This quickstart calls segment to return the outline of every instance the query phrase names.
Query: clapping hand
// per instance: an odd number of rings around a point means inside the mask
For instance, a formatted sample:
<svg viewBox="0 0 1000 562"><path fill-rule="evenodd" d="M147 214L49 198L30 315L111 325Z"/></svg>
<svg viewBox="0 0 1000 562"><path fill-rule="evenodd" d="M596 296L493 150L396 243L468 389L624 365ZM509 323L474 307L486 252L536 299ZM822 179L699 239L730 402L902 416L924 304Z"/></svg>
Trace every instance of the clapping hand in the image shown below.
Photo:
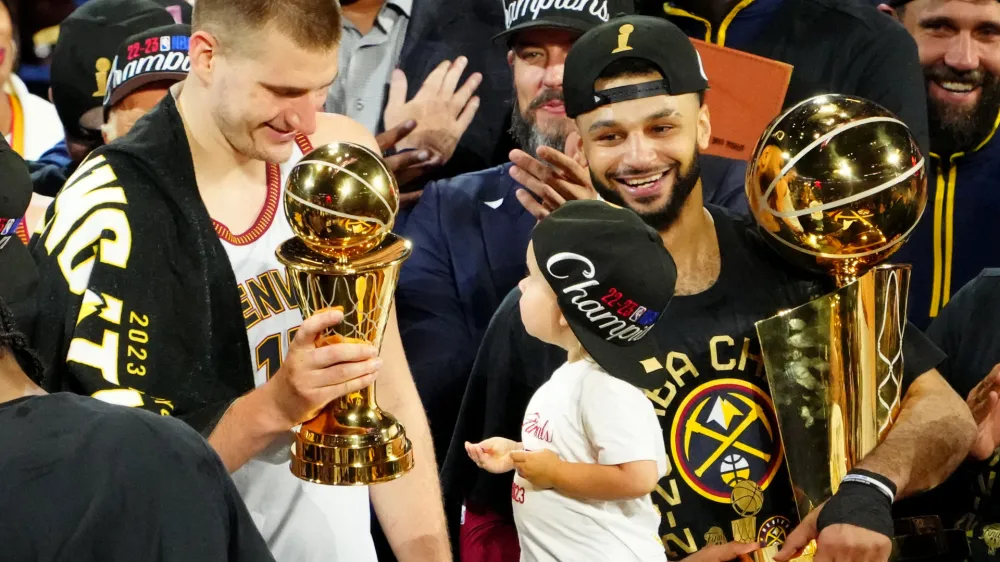
<svg viewBox="0 0 1000 562"><path fill-rule="evenodd" d="M573 132L568 135L563 153L546 145L537 149L537 159L522 150L516 149L510 152L510 159L515 164L510 170L511 177L526 188L517 190L516 196L521 203L539 221L567 201L585 199L597 199L598 195L593 186L586 160L580 148L580 138L578 133Z"/></svg>
<svg viewBox="0 0 1000 562"><path fill-rule="evenodd" d="M483 79L480 73L473 73L459 89L458 83L468 63L467 57L459 57L454 61L443 61L431 72L412 99L406 100L407 78L400 69L393 70L386 106L383 117L385 129L391 129L408 121L415 121L416 127L396 144L401 149L428 150L441 166L451 158L461 138L471 123L479 107L480 99L473 95Z"/></svg>

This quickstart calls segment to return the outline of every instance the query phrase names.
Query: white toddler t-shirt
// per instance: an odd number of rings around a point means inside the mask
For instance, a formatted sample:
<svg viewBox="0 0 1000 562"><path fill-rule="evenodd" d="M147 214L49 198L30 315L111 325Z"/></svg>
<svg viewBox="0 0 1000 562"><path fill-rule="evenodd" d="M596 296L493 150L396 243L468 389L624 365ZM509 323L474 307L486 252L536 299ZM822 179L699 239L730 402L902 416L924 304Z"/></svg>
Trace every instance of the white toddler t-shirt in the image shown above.
<svg viewBox="0 0 1000 562"><path fill-rule="evenodd" d="M614 465L643 460L655 460L660 478L666 474L666 454L662 431L651 403L640 389L609 375L590 359L563 364L535 393L529 403L522 426L522 441L527 451L552 450L566 462ZM512 490L513 512L519 535L522 562L666 561L666 554L658 534L660 519L649 495L638 499L619 501L577 500L554 490L536 490L530 482L515 474Z"/></svg>

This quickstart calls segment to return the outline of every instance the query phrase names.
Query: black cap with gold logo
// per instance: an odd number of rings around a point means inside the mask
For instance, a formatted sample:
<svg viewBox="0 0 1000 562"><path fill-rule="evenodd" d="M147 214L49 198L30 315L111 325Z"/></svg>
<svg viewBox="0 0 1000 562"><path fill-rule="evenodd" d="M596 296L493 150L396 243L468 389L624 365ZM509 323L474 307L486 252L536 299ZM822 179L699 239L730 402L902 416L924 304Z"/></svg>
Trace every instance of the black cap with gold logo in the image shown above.
<svg viewBox="0 0 1000 562"><path fill-rule="evenodd" d="M572 118L608 104L658 95L674 96L707 90L708 82L699 55L688 37L674 24L664 19L650 16L626 16L611 20L590 30L576 41L566 58L563 84L566 113ZM662 79L640 84L595 91L595 83L603 71L616 60L634 58L647 61L661 70Z"/></svg>

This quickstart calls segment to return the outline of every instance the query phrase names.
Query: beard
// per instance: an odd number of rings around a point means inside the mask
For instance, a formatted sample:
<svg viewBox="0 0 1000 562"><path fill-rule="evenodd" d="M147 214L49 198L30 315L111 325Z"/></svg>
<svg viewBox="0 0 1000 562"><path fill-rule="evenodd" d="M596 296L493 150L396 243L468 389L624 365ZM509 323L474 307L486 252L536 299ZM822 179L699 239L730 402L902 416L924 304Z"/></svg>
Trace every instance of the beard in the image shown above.
<svg viewBox="0 0 1000 562"><path fill-rule="evenodd" d="M941 63L924 68L925 81L929 87L931 82L955 82L974 85L981 88L979 100L971 107L944 102L928 96L928 116L931 144L935 153L945 155L972 150L989 135L994 126L1000 104L1000 77L990 73L981 68L969 71L958 71Z"/></svg>
<svg viewBox="0 0 1000 562"><path fill-rule="evenodd" d="M543 90L530 104L526 111L522 112L517 97L515 96L511 122L510 133L519 147L531 156L536 156L538 147L545 146L561 151L565 150L565 144L568 133L566 123L554 125L554 131L543 131L538 127L536 114L540 107L549 102L563 100L562 93L554 90Z"/></svg>
<svg viewBox="0 0 1000 562"><path fill-rule="evenodd" d="M605 201L635 211L645 223L656 230L661 232L670 228L678 219L681 211L700 179L700 172L699 151L696 149L692 158L686 169L679 169L673 186L667 200L660 209L640 212L629 205L616 189L609 188L591 171L592 182L595 189ZM651 171L630 168L621 171L622 174L641 175Z"/></svg>

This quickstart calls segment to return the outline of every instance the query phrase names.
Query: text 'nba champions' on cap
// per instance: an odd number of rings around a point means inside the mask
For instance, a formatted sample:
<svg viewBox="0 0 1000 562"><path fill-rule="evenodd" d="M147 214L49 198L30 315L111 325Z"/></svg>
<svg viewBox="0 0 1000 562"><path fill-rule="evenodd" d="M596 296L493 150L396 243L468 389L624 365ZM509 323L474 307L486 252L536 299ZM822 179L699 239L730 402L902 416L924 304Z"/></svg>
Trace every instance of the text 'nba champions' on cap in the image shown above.
<svg viewBox="0 0 1000 562"><path fill-rule="evenodd" d="M505 20L505 30L493 37L494 41L510 37L517 32L534 28L548 28L563 29L582 33L617 16L634 13L634 5L632 0L502 0Z"/></svg>

